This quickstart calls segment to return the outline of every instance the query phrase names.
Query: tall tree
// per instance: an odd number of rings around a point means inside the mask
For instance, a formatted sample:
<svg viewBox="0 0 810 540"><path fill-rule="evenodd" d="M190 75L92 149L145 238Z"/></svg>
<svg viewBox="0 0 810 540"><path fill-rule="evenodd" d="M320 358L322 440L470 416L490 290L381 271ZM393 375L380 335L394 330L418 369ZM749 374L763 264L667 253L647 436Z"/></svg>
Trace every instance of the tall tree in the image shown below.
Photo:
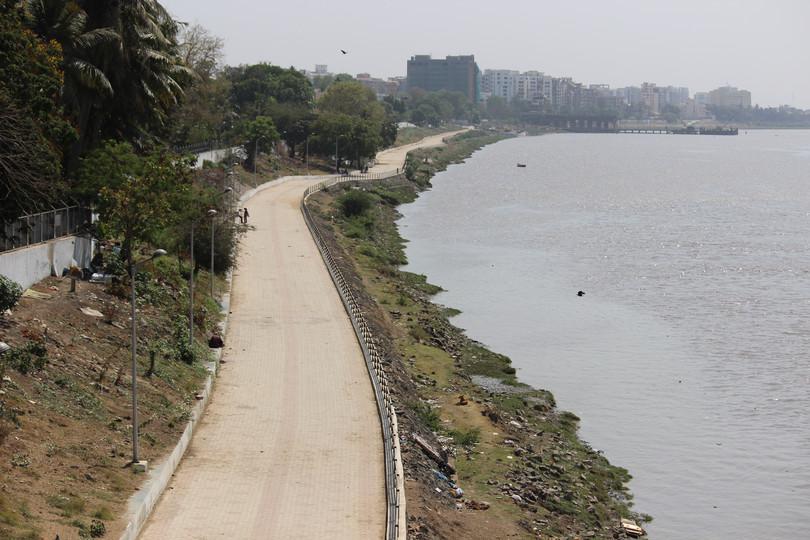
<svg viewBox="0 0 810 540"><path fill-rule="evenodd" d="M247 157L246 164L248 168L255 168L255 160L259 152L266 152L272 148L273 143L277 142L280 138L271 117L259 116L253 120L245 122L241 125L242 138L245 142L245 149L247 153Z"/></svg>
<svg viewBox="0 0 810 540"><path fill-rule="evenodd" d="M0 220L13 219L26 212L48 207L61 196L60 181L62 151L75 138L75 132L66 120L59 102L62 80L60 65L62 51L57 43L43 41L25 27L22 8L16 0L0 0Z"/></svg>
<svg viewBox="0 0 810 540"><path fill-rule="evenodd" d="M119 42L119 34L113 28L99 28L88 30L87 23L87 15L76 2L68 0L26 0L26 19L32 30L45 40L58 42L62 48L63 56L61 64L65 75L63 93L63 101L67 110L74 118L78 118L83 104L104 97L111 97L113 93L112 85L103 71L92 61L92 51L98 47L116 47Z"/></svg>
<svg viewBox="0 0 810 540"><path fill-rule="evenodd" d="M197 200L192 203L192 173L191 160L179 159L170 153L158 150L140 156L128 142L107 141L87 155L82 161L79 171L79 181L88 199L93 200L100 217L99 229L102 236L122 238L123 242L123 251L126 258L142 242L152 241L166 228L185 218L200 207Z"/></svg>
<svg viewBox="0 0 810 540"><path fill-rule="evenodd" d="M323 134L330 133L331 140L336 141L339 135L345 138L344 151L340 151L341 157L346 157L359 166L366 159L372 158L380 148L392 144L396 137L396 125L392 115L388 114L385 106L378 101L373 91L356 81L334 82L317 103L321 116L313 129L323 139ZM323 141L317 148L323 148ZM337 144L339 151L341 143Z"/></svg>
<svg viewBox="0 0 810 540"><path fill-rule="evenodd" d="M73 153L80 154L106 137L118 137L131 140L141 145L151 139L157 131L163 129L168 113L183 97L183 89L194 77L193 72L182 63L177 42L179 26L157 0L77 0L76 4L85 12L87 31L110 29L118 35L118 43L93 48L88 61L105 73L113 92L102 99L85 99L81 101L76 123L81 137Z"/></svg>
<svg viewBox="0 0 810 540"><path fill-rule="evenodd" d="M193 70L200 80L210 80L219 73L224 55L224 41L199 24L195 24L182 30L179 37L178 53L183 64Z"/></svg>
<svg viewBox="0 0 810 540"><path fill-rule="evenodd" d="M185 91L185 97L181 105L173 110L169 124L171 143L178 146L220 139L225 131L230 128L229 121L233 110L229 101L230 89L230 81L220 73L223 54L223 40L198 25L193 25L183 30L180 37L179 52L182 62L194 72L196 77Z"/></svg>
<svg viewBox="0 0 810 540"><path fill-rule="evenodd" d="M226 75L232 83L231 99L236 110L243 118L266 114L268 106L272 103L282 103L311 106L314 96L314 92L311 84L305 76L293 68L286 69L269 64L262 63L253 65L234 67L226 70Z"/></svg>

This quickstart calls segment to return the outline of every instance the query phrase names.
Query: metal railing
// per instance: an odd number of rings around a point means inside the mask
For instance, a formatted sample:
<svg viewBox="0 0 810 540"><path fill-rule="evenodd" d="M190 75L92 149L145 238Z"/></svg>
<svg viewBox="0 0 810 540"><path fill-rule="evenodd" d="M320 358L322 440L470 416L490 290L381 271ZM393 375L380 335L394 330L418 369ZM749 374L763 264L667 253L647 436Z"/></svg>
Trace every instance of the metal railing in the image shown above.
<svg viewBox="0 0 810 540"><path fill-rule="evenodd" d="M217 141L212 140L179 146L171 148L177 153L186 154L190 153L193 154L198 154L217 149L219 145Z"/></svg>
<svg viewBox="0 0 810 540"><path fill-rule="evenodd" d="M91 223L91 213L89 209L78 206L71 206L34 214L25 215L15 220L1 224L2 230L0 234L0 252L8 251L37 244L55 239L80 233Z"/></svg>
<svg viewBox="0 0 810 540"><path fill-rule="evenodd" d="M386 540L405 538L406 532L400 525L400 512L404 512L404 479L398 478L397 471L397 462L399 458L399 442L396 432L396 415L385 370L383 357L377 349L373 335L365 320L361 309L351 289L340 270L306 204L307 198L313 194L335 185L350 182L383 180L404 176L401 171L387 173L370 173L339 176L335 176L307 188L301 202L301 209L306 223L313 237L342 300L353 326L363 353L375 395L382 427L384 451L387 507Z"/></svg>

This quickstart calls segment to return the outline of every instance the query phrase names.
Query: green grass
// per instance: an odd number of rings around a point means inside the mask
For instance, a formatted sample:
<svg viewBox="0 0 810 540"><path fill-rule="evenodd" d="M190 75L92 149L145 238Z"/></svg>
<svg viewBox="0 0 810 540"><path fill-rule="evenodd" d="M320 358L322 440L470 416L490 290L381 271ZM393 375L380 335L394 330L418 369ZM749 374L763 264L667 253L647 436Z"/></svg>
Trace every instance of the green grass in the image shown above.
<svg viewBox="0 0 810 540"><path fill-rule="evenodd" d="M393 146L401 146L414 143L426 137L458 129L458 126L448 125L432 128L422 127L412 127L402 128L398 130L396 140Z"/></svg>
<svg viewBox="0 0 810 540"><path fill-rule="evenodd" d="M85 502L77 495L70 493L59 494L48 496L47 501L49 505L61 511L61 515L68 518L72 517L83 512L85 508Z"/></svg>
<svg viewBox="0 0 810 540"><path fill-rule="evenodd" d="M479 443L481 432L479 428L472 428L470 429L452 430L448 431L448 435L453 438L455 444L464 447L471 447Z"/></svg>
<svg viewBox="0 0 810 540"><path fill-rule="evenodd" d="M438 413L428 404L419 402L416 402L409 405L411 409L415 412L423 424L432 431L439 431L441 424L441 419Z"/></svg>
<svg viewBox="0 0 810 540"><path fill-rule="evenodd" d="M110 521L114 519L114 515L112 511L108 507L104 506L97 510L93 515L95 518L106 521Z"/></svg>

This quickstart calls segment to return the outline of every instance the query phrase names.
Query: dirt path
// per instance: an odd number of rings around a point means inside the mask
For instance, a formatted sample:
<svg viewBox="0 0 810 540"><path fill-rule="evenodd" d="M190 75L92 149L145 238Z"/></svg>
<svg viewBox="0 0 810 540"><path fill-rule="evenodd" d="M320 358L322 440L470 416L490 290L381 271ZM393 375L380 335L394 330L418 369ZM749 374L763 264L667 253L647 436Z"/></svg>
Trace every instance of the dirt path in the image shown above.
<svg viewBox="0 0 810 540"><path fill-rule="evenodd" d="M301 215L299 206L304 189L318 179L291 179L259 193L248 202L253 229L243 238L232 293L232 310L223 365L212 401L181 465L141 536L143 540L236 538L245 539L383 538L386 515L382 440L375 400L359 345L339 297ZM379 154L374 173L401 167L406 153L415 147L441 145L441 135Z"/></svg>
<svg viewBox="0 0 810 540"><path fill-rule="evenodd" d="M443 133L425 138L418 142L389 149L378 153L376 160L376 165L369 171L375 173L380 173L402 168L407 153L418 148L424 148L440 146L445 138L451 137L466 130L458 130L458 131Z"/></svg>

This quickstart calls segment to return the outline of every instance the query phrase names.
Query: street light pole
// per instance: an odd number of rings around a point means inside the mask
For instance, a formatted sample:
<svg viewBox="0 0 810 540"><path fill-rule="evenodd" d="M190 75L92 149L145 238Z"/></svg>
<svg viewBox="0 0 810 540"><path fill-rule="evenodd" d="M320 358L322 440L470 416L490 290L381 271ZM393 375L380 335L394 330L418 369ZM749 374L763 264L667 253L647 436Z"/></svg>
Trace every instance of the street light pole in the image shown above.
<svg viewBox="0 0 810 540"><path fill-rule="evenodd" d="M194 271L195 267L194 260L194 231L196 224L203 218L198 218L200 219L192 221L190 239L190 261L191 265L190 269L189 288L189 346L193 346L194 340ZM213 218L217 213L217 211L213 209L208 209L206 216ZM220 195L229 192L227 188ZM213 261L212 263L212 270L213 268Z"/></svg>
<svg viewBox="0 0 810 540"><path fill-rule="evenodd" d="M194 313L194 239L194 231L196 224L196 220L192 221L190 235L190 266L189 289L189 333L188 337L189 341L189 346L193 345L194 337L194 323L193 319Z"/></svg>
<svg viewBox="0 0 810 540"><path fill-rule="evenodd" d="M214 263L215 243L214 232L215 230L214 217L216 213L215 209L212 215L210 210L208 214L211 218L211 273L210 277L211 283L211 296L213 300L215 294L214 277ZM220 197L233 191L232 187L226 186L222 192L217 196ZM225 216L230 215L227 210Z"/></svg>
<svg viewBox="0 0 810 540"><path fill-rule="evenodd" d="M139 433L137 403L137 324L136 301L136 293L135 278L137 266L144 263L167 254L162 248L154 251L151 257L138 263L134 263L130 255L131 308L131 367L132 389L132 440L133 444L132 453L132 460L133 466L139 467L142 473L146 471L146 463L140 461L139 450Z"/></svg>
<svg viewBox="0 0 810 540"><path fill-rule="evenodd" d="M257 173L257 161L258 149L259 141L265 138L264 136L258 136L254 148L254 175L258 174Z"/></svg>
<svg viewBox="0 0 810 540"><path fill-rule="evenodd" d="M215 277L214 270L214 257L215 225L214 220L215 214L211 216L211 229L210 262L210 294L212 299L214 299L214 293L215 295L214 286Z"/></svg>

